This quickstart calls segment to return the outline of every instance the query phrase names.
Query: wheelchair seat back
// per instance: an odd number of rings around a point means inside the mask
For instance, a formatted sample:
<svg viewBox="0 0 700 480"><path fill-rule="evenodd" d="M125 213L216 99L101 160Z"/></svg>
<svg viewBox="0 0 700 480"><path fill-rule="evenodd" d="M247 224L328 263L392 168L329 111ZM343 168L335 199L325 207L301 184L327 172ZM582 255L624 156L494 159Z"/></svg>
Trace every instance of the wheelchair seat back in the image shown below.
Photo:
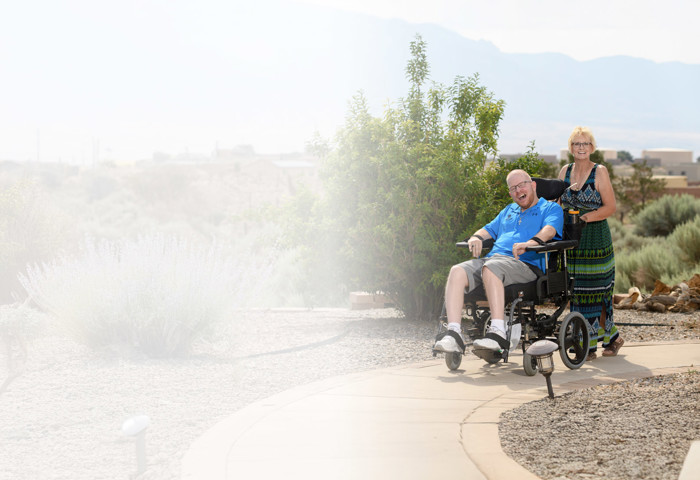
<svg viewBox="0 0 700 480"><path fill-rule="evenodd" d="M534 181L536 185L536 192L538 197L551 201L556 200L563 194L567 187L565 181L557 179L547 179L535 177L532 177L532 181Z"/></svg>

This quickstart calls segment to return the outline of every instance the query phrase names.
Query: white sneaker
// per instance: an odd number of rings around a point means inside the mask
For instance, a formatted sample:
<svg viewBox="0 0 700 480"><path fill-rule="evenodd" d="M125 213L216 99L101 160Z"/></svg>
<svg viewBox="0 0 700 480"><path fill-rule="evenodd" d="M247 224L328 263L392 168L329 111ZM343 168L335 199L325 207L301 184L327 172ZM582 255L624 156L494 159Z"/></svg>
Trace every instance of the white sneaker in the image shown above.
<svg viewBox="0 0 700 480"><path fill-rule="evenodd" d="M442 339L436 342L433 348L434 350L443 352L448 353L461 353L462 351L457 342L453 337L449 335L445 335Z"/></svg>
<svg viewBox="0 0 700 480"><path fill-rule="evenodd" d="M489 327L488 331L484 338L477 339L473 342L473 346L476 348L496 351L500 351L509 345L506 339L506 333L494 327ZM496 336L502 338L502 345L495 337Z"/></svg>

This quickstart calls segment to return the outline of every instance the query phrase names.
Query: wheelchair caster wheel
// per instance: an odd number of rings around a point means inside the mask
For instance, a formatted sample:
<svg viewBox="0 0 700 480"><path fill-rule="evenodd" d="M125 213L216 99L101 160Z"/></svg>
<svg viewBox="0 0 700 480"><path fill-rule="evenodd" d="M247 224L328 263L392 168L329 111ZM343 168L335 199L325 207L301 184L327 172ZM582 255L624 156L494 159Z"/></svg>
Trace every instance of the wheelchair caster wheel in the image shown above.
<svg viewBox="0 0 700 480"><path fill-rule="evenodd" d="M533 356L523 352L523 367L526 375L531 376L535 376L538 371L537 362Z"/></svg>
<svg viewBox="0 0 700 480"><path fill-rule="evenodd" d="M445 353L445 361L447 366L449 370L454 370L458 369L461 363L462 359L462 353Z"/></svg>

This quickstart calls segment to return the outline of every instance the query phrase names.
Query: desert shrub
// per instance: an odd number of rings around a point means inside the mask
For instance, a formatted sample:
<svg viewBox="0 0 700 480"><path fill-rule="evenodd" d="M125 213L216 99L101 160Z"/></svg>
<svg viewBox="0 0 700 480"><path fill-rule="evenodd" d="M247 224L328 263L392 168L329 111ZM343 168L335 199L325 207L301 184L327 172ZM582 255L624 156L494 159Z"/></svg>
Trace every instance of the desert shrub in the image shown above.
<svg viewBox="0 0 700 480"><path fill-rule="evenodd" d="M23 180L0 189L0 303L11 303L16 301L22 290L17 277L27 264L42 261L49 258L64 245L69 234L65 228L66 220L50 203L40 186L33 180Z"/></svg>
<svg viewBox="0 0 700 480"><path fill-rule="evenodd" d="M609 221L616 252L616 292L626 292L630 287L635 286L643 290L653 290L655 280L659 280L667 284L672 285L688 280L694 273L700 272L700 215L693 220L680 225L669 236L643 237L637 235L617 221Z"/></svg>
<svg viewBox="0 0 700 480"><path fill-rule="evenodd" d="M630 250L632 251L637 250L653 241L651 238L642 236L635 233L633 225L626 225L615 218L611 217L608 220L616 255Z"/></svg>
<svg viewBox="0 0 700 480"><path fill-rule="evenodd" d="M681 260L689 264L695 264L700 262L700 216L696 216L694 220L690 221L678 226L668 238L668 242L677 245Z"/></svg>
<svg viewBox="0 0 700 480"><path fill-rule="evenodd" d="M633 217L632 221L635 225L635 233L648 237L669 235L678 225L695 219L700 213L700 200L688 194L681 195L666 195L651 203Z"/></svg>
<svg viewBox="0 0 700 480"><path fill-rule="evenodd" d="M89 346L97 348L107 346L137 351L154 357L187 355L194 343L228 315L233 307L244 306L249 299L255 297L256 279L264 279L273 265L245 251L235 258L222 246L193 244L176 238L150 236L133 240L111 241L87 240L80 254L72 257L64 256L54 261L30 267L21 278L22 284L34 302L54 316L58 325Z"/></svg>
<svg viewBox="0 0 700 480"><path fill-rule="evenodd" d="M655 281L677 275L685 271L687 266L681 259L677 246L668 242L660 242L646 245L638 250L629 250L622 255L616 254L616 279L620 280L618 291L623 291L630 286L635 286L645 291L653 290Z"/></svg>
<svg viewBox="0 0 700 480"><path fill-rule="evenodd" d="M619 268L619 265L616 265L615 280L615 293L624 293L628 292L630 288L634 286L628 275Z"/></svg>
<svg viewBox="0 0 700 480"><path fill-rule="evenodd" d="M688 282L689 279L693 277L693 275L700 272L700 264L696 264L696 265L673 274L665 274L661 276L659 280L665 284L670 286L674 286L679 284L682 282Z"/></svg>

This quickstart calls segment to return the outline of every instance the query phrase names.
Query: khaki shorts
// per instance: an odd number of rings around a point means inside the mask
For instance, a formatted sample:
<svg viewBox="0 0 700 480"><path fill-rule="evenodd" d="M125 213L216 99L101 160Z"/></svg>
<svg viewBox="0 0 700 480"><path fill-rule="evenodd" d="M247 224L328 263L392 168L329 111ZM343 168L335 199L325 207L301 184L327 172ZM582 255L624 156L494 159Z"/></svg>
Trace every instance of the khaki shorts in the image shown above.
<svg viewBox="0 0 700 480"><path fill-rule="evenodd" d="M468 282L468 292L470 292L483 283L481 274L483 267L487 267L503 282L504 287L513 284L529 283L536 280L537 276L526 263L509 256L499 255L493 255L492 257L469 260L458 265L466 271Z"/></svg>

